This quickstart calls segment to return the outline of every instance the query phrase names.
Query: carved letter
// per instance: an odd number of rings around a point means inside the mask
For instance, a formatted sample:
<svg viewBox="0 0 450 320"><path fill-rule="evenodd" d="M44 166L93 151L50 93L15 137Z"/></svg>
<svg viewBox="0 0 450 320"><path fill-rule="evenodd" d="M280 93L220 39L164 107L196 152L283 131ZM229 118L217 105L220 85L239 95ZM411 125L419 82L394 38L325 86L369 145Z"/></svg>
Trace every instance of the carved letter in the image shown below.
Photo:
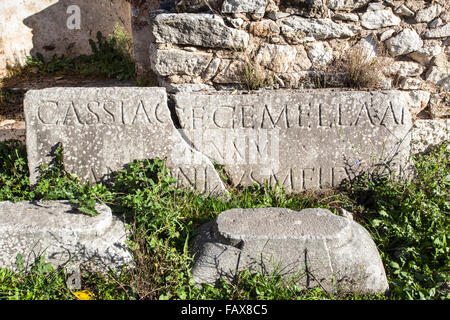
<svg viewBox="0 0 450 320"><path fill-rule="evenodd" d="M37 116L41 123L46 124L56 124L57 122L56 117L57 119L58 106L58 102L54 101L44 101L39 105L38 109Z"/></svg>
<svg viewBox="0 0 450 320"><path fill-rule="evenodd" d="M215 125L219 128L225 128L229 129L234 128L234 121L233 117L234 111L234 107L232 106L221 106L214 110L213 115L213 121ZM222 114L219 113L219 115L217 118L217 112L222 109L230 109L228 110L232 112L231 113L227 115L226 111ZM228 123L225 122L228 120Z"/></svg>

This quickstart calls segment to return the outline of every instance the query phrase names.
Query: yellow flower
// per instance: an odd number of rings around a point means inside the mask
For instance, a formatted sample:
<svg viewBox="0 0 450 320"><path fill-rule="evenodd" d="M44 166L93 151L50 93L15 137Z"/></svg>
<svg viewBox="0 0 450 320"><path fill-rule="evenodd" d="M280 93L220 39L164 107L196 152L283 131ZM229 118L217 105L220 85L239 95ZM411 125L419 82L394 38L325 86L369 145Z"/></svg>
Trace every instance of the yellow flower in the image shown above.
<svg viewBox="0 0 450 320"><path fill-rule="evenodd" d="M92 293L87 290L85 290L81 291L73 292L73 293L78 300L91 300L92 296L93 298L93 293Z"/></svg>

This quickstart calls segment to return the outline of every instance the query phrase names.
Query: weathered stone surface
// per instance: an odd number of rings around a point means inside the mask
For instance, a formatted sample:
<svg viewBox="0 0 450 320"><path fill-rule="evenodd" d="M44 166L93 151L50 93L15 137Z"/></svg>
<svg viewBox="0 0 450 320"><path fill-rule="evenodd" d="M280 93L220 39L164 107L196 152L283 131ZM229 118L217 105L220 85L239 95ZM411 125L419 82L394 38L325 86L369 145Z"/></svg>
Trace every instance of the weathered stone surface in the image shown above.
<svg viewBox="0 0 450 320"><path fill-rule="evenodd" d="M395 36L392 37L385 42L390 54L393 56L397 56L407 54L419 50L423 46L423 42L419 35L415 31L411 29L404 29L399 33Z"/></svg>
<svg viewBox="0 0 450 320"><path fill-rule="evenodd" d="M218 10L220 9L220 5L221 0L208 0L208 5L207 5L205 0L176 0L175 3L178 12L205 12L210 10L210 6L213 9Z"/></svg>
<svg viewBox="0 0 450 320"><path fill-rule="evenodd" d="M444 25L437 28L428 30L424 33L424 37L427 38L441 38L450 37L450 23L448 23Z"/></svg>
<svg viewBox="0 0 450 320"><path fill-rule="evenodd" d="M355 45L362 49L362 52L367 58L372 59L376 57L379 49L378 46L378 42L376 36L377 35L372 34L361 40Z"/></svg>
<svg viewBox="0 0 450 320"><path fill-rule="evenodd" d="M274 36L278 36L280 33L280 29L276 22L269 20L260 20L262 21L258 21L250 23L248 28L250 33L258 37L269 38L273 38Z"/></svg>
<svg viewBox="0 0 450 320"><path fill-rule="evenodd" d="M428 24L428 27L431 28L436 28L443 25L444 23L444 21L440 18L439 17L435 19Z"/></svg>
<svg viewBox="0 0 450 320"><path fill-rule="evenodd" d="M245 48L248 44L249 40L249 36L246 32L234 29L226 26L223 20L220 16L212 14L205 14L184 13L180 14L160 14L156 16L153 22L153 27L152 31L157 43L169 43L185 45L190 45L206 47L234 48L235 49Z"/></svg>
<svg viewBox="0 0 450 320"><path fill-rule="evenodd" d="M336 23L327 18L321 19L309 19L296 16L291 16L281 20L281 30L284 36L292 43L299 43L308 40L308 38L312 38L316 40L322 40L336 38L342 38L354 36L354 34L347 25L340 23Z"/></svg>
<svg viewBox="0 0 450 320"><path fill-rule="evenodd" d="M319 90L311 91L300 91L278 90L274 92L263 92L248 94L179 94L175 95L176 111L185 135L195 148L224 167L233 184L247 186L255 183L262 184L266 181L273 186L277 183L283 186L287 192L300 192L307 189L313 189L335 187L344 179L349 178L361 170L377 171L385 168L383 164L390 163L393 170L399 172L405 168L405 160L409 154L409 130L411 126L411 118L408 108L408 101L401 91L385 91L371 92Z"/></svg>
<svg viewBox="0 0 450 320"><path fill-rule="evenodd" d="M52 159L51 151L60 141L64 150L65 168L85 181L95 182L110 178L111 172L122 169L124 165L136 159L166 159L166 164L178 182L178 186L193 188L199 192L214 193L223 193L224 187L211 162L201 154L189 147L173 124L167 104L167 94L163 88L152 88L114 87L112 88L53 88L41 90L31 90L25 95L24 106L26 122L28 163L30 170L30 180L33 185L38 179L38 167L43 164L49 164Z"/></svg>
<svg viewBox="0 0 450 320"><path fill-rule="evenodd" d="M91 48L89 44L89 39L94 38L98 30L105 36L112 33L116 26L122 26L125 32L131 34L131 21L129 4L122 0L101 0L89 2L83 0L63 1L55 0L11 1L1 0L0 5L0 74L9 67L19 65L24 65L28 56L35 56L38 51L47 59L51 59L52 55L71 57L76 57L83 54L91 54ZM76 10L74 6L78 7L81 20L76 18ZM81 22L77 26L77 21Z"/></svg>
<svg viewBox="0 0 450 320"><path fill-rule="evenodd" d="M435 4L430 6L416 12L415 17L415 21L420 23L425 22L427 23L431 21L436 17L442 12L442 8L439 4Z"/></svg>
<svg viewBox="0 0 450 320"><path fill-rule="evenodd" d="M372 0L327 0L327 5L330 9L337 10L348 11L352 11L355 9L361 8L371 1Z"/></svg>
<svg viewBox="0 0 450 320"><path fill-rule="evenodd" d="M189 52L182 50L173 49L167 50L152 49L151 51L150 60L152 69L158 76L165 76L177 74L196 76L200 75L208 66L212 59L212 55L207 53L199 52Z"/></svg>
<svg viewBox="0 0 450 320"><path fill-rule="evenodd" d="M216 220L203 226L193 245L193 250L196 254L196 262L192 271L194 281L201 283L217 284L218 279L232 280L235 272L248 269L269 274L278 266L281 271L281 275L286 278L295 274L302 276L296 281L299 286L309 288L320 285L325 288L367 293L384 292L389 289L383 265L376 247L368 232L358 224L349 219L335 215L324 209L307 209L297 211L281 208L259 208L257 209L233 209L221 213Z"/></svg>
<svg viewBox="0 0 450 320"><path fill-rule="evenodd" d="M205 84L189 84L185 83L179 84L175 84L169 83L162 81L161 86L166 88L167 92L170 93L189 92L210 91L216 91L216 90L213 86Z"/></svg>
<svg viewBox="0 0 450 320"><path fill-rule="evenodd" d="M450 118L450 105L447 100L448 98L448 92L442 91L444 92L439 93L435 93L430 95L429 106L429 111L433 119L442 118Z"/></svg>
<svg viewBox="0 0 450 320"><path fill-rule="evenodd" d="M238 18L234 19L229 17L227 17L227 21L229 21L234 28L239 28L243 25L244 21L242 18Z"/></svg>
<svg viewBox="0 0 450 320"><path fill-rule="evenodd" d="M420 64L412 61L390 61L384 66L383 70L387 75L394 76L400 76L407 77L405 76L411 77L420 75L423 73L424 69Z"/></svg>
<svg viewBox="0 0 450 320"><path fill-rule="evenodd" d="M369 3L366 9L366 11L375 11L385 9L385 5L381 2L373 2Z"/></svg>
<svg viewBox="0 0 450 320"><path fill-rule="evenodd" d="M224 84L237 83L241 83L243 78L244 70L246 63L242 61L236 60L228 60L230 61L225 61L226 65L213 79L214 83Z"/></svg>
<svg viewBox="0 0 450 320"><path fill-rule="evenodd" d="M450 73L448 68L444 67L435 66L431 66L426 75L426 80L447 89L450 89Z"/></svg>
<svg viewBox="0 0 450 320"><path fill-rule="evenodd" d="M425 46L421 48L420 49L409 54L408 56L414 60L420 63L425 64L429 63L433 57L441 53L442 49L439 45L435 45L427 46L423 45Z"/></svg>
<svg viewBox="0 0 450 320"><path fill-rule="evenodd" d="M151 68L158 76L166 76L176 74L182 74L196 76L200 75L208 66L212 59L212 55L207 53L199 52L189 52L182 50L173 49L167 50L163 50L153 49L155 50L150 50L151 54L150 56Z"/></svg>
<svg viewBox="0 0 450 320"><path fill-rule="evenodd" d="M255 59L255 62L272 70L276 72L288 72L292 66L295 62L297 51L295 47L287 45L283 45L263 44L260 49Z"/></svg>
<svg viewBox="0 0 450 320"><path fill-rule="evenodd" d="M110 268L118 272L123 266L132 265L132 257L125 243L127 239L124 223L117 217L112 215L110 208L103 204L97 204L95 208L99 215L94 217L81 213L68 201L50 201L32 202L24 201L16 203L8 201L0 203L0 267L14 269L17 254L21 254L28 265L32 264L35 258L44 253L47 263L51 263L56 268L64 265L77 266L82 263L87 263L98 271L107 272Z"/></svg>
<svg viewBox="0 0 450 320"><path fill-rule="evenodd" d="M415 90L410 92L406 95L408 100L409 108L413 115L416 115L424 109L426 108L430 99L430 92L419 90Z"/></svg>
<svg viewBox="0 0 450 320"><path fill-rule="evenodd" d="M333 58L333 51L329 45L325 42L317 42L313 44L312 43L311 48L308 52L308 57L314 66L315 65L322 67L325 66L331 62Z"/></svg>
<svg viewBox="0 0 450 320"><path fill-rule="evenodd" d="M407 17L411 17L414 16L415 13L406 6L403 3L401 6L396 9L395 13L401 16Z"/></svg>
<svg viewBox="0 0 450 320"><path fill-rule="evenodd" d="M264 17L265 10L269 0L225 0L222 5L221 13L250 13L260 18Z"/></svg>
<svg viewBox="0 0 450 320"><path fill-rule="evenodd" d="M368 29L376 29L384 27L400 25L401 19L394 14L390 8L386 9L376 10L367 11L361 15L361 25Z"/></svg>
<svg viewBox="0 0 450 320"><path fill-rule="evenodd" d="M390 29L385 31L380 35L380 41L384 41L390 38L395 32L395 30L394 29Z"/></svg>
<svg viewBox="0 0 450 320"><path fill-rule="evenodd" d="M445 119L441 120L415 120L412 132L411 149L413 154L423 153L436 146L446 141L450 141L450 119Z"/></svg>
<svg viewBox="0 0 450 320"><path fill-rule="evenodd" d="M346 21L350 21L355 22L359 21L359 17L357 14L349 13L338 13L334 15L333 14L333 19Z"/></svg>
<svg viewBox="0 0 450 320"><path fill-rule="evenodd" d="M408 78L408 77L401 79L401 80L398 87L404 90L417 90L422 88L423 84L423 80L422 80L418 78Z"/></svg>

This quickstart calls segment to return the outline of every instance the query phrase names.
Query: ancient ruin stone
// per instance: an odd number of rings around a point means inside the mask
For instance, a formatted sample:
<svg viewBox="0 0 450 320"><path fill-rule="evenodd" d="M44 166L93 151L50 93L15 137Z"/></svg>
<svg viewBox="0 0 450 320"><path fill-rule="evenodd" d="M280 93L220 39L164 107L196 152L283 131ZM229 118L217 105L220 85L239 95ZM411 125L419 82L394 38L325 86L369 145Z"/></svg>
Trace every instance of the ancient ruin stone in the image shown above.
<svg viewBox="0 0 450 320"><path fill-rule="evenodd" d="M301 287L310 288L320 285L327 290L339 290L366 293L387 292L388 286L385 271L376 246L368 232L361 226L350 219L338 216L325 209L307 209L296 211L283 208L258 208L256 209L234 209L223 212L213 221L201 227L200 232L193 245L193 251L196 255L196 261L192 271L194 281L199 284L204 283L216 285L220 277L227 281L232 281L237 271L249 270L269 274L278 268L282 277L286 279L296 274L295 282Z"/></svg>
<svg viewBox="0 0 450 320"><path fill-rule="evenodd" d="M212 55L207 53L199 52L190 52L182 50L173 49L167 50L159 50L155 48L149 52L151 52L150 59L152 69L158 76L165 76L177 74L181 74L195 76L199 76L208 66L212 59Z"/></svg>
<svg viewBox="0 0 450 320"><path fill-rule="evenodd" d="M426 152L432 148L446 141L450 141L450 119L432 120L419 120L414 121L414 126L412 132L412 141L411 139L412 152L415 154Z"/></svg>
<svg viewBox="0 0 450 320"><path fill-rule="evenodd" d="M167 43L208 47L213 47L238 49L245 48L248 44L249 40L249 36L246 32L234 29L226 26L223 20L219 15L209 14L181 13L183 14L158 14L153 21L153 29L152 31L157 43Z"/></svg>
<svg viewBox="0 0 450 320"><path fill-rule="evenodd" d="M434 29L427 30L424 34L423 36L426 38L441 38L450 37L450 23L448 23L444 25Z"/></svg>
<svg viewBox="0 0 450 320"><path fill-rule="evenodd" d="M267 4L268 4L268 0L224 0L221 11L223 13L250 13L259 18L262 18L264 15Z"/></svg>
<svg viewBox="0 0 450 320"><path fill-rule="evenodd" d="M276 72L288 72L294 63L297 55L297 51L295 47L287 45L263 44L260 49L255 59L255 62L272 70Z"/></svg>
<svg viewBox="0 0 450 320"><path fill-rule="evenodd" d="M281 31L286 38L293 43L299 43L312 38L316 40L322 40L336 38L352 37L354 34L348 26L342 23L336 23L327 18L321 19L310 19L297 16L291 16L281 20Z"/></svg>
<svg viewBox="0 0 450 320"><path fill-rule="evenodd" d="M364 6L372 0L327 0L327 4L328 8L335 10L350 11L360 8Z"/></svg>
<svg viewBox="0 0 450 320"><path fill-rule="evenodd" d="M26 264L31 265L37 257L44 253L46 263L52 264L55 268L65 266L72 267L87 263L97 271L108 272L110 268L119 273L124 266L133 265L132 256L125 243L127 236L124 223L117 217L112 215L111 209L103 204L97 204L95 208L99 215L94 217L82 213L78 210L68 201L48 201L32 202L24 201L15 203L9 201L0 203L0 267L16 270L16 255L21 254Z"/></svg>
<svg viewBox="0 0 450 320"><path fill-rule="evenodd" d="M448 67L431 66L426 75L426 80L438 85L448 90L450 89L450 76L449 72Z"/></svg>
<svg viewBox="0 0 450 320"><path fill-rule="evenodd" d="M361 15L361 25L368 29L376 29L391 26L395 26L400 24L401 19L394 14L390 8L385 9L368 11Z"/></svg>
<svg viewBox="0 0 450 320"><path fill-rule="evenodd" d="M251 186L255 183L262 185L266 181L273 186L283 186L288 193L299 192L304 190L336 187L344 179L350 178L362 170L374 172L384 171L389 167L397 173L403 172L406 166L405 162L409 155L409 130L411 126L411 118L408 108L408 101L401 91L379 91L373 92L321 90L303 91L278 90L260 92L249 94L206 93L178 94L174 97L176 105L175 109L185 136L196 149L223 166L225 172L233 185Z"/></svg>
<svg viewBox="0 0 450 320"><path fill-rule="evenodd" d="M99 182L110 179L112 172L123 169L124 165L138 159L166 159L166 165L178 182L178 186L191 188L201 193L222 194L225 189L223 184L209 159L191 148L185 141L173 124L167 104L167 94L163 88L111 87L113 88L54 88L28 91L25 97L24 104L26 123L28 163L30 170L30 180L33 185L39 177L39 165L51 163L52 151L58 143L62 143L65 168L83 181Z"/></svg>
<svg viewBox="0 0 450 320"><path fill-rule="evenodd" d="M397 56L407 54L419 50L423 46L423 42L418 34L414 30L410 29L404 29L399 33L395 36L392 37L386 41L386 45L389 51L392 56Z"/></svg>
<svg viewBox="0 0 450 320"><path fill-rule="evenodd" d="M329 45L325 42L317 42L313 44L312 43L311 48L308 52L308 57L312 64L321 67L325 66L331 62L333 58L333 51Z"/></svg>
<svg viewBox="0 0 450 320"><path fill-rule="evenodd" d="M416 12L415 17L415 21L419 23L423 22L427 22L427 23L431 21L441 13L442 9L441 5L435 4L430 6Z"/></svg>

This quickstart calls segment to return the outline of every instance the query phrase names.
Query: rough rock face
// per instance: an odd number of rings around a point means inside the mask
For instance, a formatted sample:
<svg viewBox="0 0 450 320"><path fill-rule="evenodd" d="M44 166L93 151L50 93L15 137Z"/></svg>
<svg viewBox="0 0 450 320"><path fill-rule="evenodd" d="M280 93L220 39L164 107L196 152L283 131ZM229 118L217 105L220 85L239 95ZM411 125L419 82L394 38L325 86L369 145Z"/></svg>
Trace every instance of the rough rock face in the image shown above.
<svg viewBox="0 0 450 320"><path fill-rule="evenodd" d="M236 48L234 49L244 48L248 45L249 37L246 32L227 27L221 17L213 14L195 14L184 13L180 14L158 14L154 20L153 29L153 34L157 43L167 43L185 45L192 45L205 47Z"/></svg>
<svg viewBox="0 0 450 320"><path fill-rule="evenodd" d="M372 0L326 0L327 4L329 8L334 10L351 11L358 9L364 6Z"/></svg>
<svg viewBox="0 0 450 320"><path fill-rule="evenodd" d="M386 43L390 53L393 56L397 56L414 52L419 50L423 46L423 42L418 34L414 30L410 29L405 29L399 33L395 36L387 40Z"/></svg>
<svg viewBox="0 0 450 320"><path fill-rule="evenodd" d="M323 209L307 209L296 211L280 208L258 208L256 209L234 209L223 212L213 221L204 225L200 228L198 237L194 240L193 249L196 259L192 272L194 281L201 283L217 284L218 279L232 280L236 272L248 269L270 274L278 267L283 277L288 278L296 275L296 282L299 286L309 288L320 285L327 289L340 289L346 291L369 293L384 292L389 289L383 265L376 247L368 232L361 226L350 219L333 215L330 211Z"/></svg>
<svg viewBox="0 0 450 320"><path fill-rule="evenodd" d="M197 52L187 52L182 50L172 49L167 50L151 50L151 65L153 70L158 74L164 76L179 74L184 74L192 76L199 76L208 66L212 59L212 55L207 53Z"/></svg>
<svg viewBox="0 0 450 320"><path fill-rule="evenodd" d="M427 38L443 38L450 37L450 23L448 23L444 25L436 28L434 29L427 30L424 34L424 37Z"/></svg>
<svg viewBox="0 0 450 320"><path fill-rule="evenodd" d="M402 20L394 14L390 8L387 9L383 9L379 10L368 11L361 15L361 25L368 29L378 29L383 27L394 26L398 25Z"/></svg>
<svg viewBox="0 0 450 320"><path fill-rule="evenodd" d="M426 152L431 148L436 146L446 141L450 141L450 119L444 119L440 120L417 120L414 124L412 135L412 151L414 154Z"/></svg>
<svg viewBox="0 0 450 320"><path fill-rule="evenodd" d="M300 43L301 41L305 41L312 38L316 40L321 40L335 38L351 37L354 35L350 28L344 24L338 24L329 19L309 19L296 16L292 16L281 20L281 30L284 36L292 43Z"/></svg>
<svg viewBox="0 0 450 320"><path fill-rule="evenodd" d="M239 0L225 0L223 1L221 13L250 13L257 17L262 18L264 15L266 7L268 3L268 0L249 0L245 1Z"/></svg>
<svg viewBox="0 0 450 320"><path fill-rule="evenodd" d="M103 204L98 204L95 208L99 215L94 217L89 216L80 212L68 201L52 201L30 202L24 201L16 203L8 201L0 203L0 267L15 269L16 255L21 254L26 264L30 265L34 262L34 258L45 252L46 263L51 263L55 268L63 266L67 263L69 267L77 266L82 263L89 263L98 270L108 272L110 268L119 273L123 266L132 265L132 257L125 244L127 237L124 224L119 218L112 215L110 208Z"/></svg>

